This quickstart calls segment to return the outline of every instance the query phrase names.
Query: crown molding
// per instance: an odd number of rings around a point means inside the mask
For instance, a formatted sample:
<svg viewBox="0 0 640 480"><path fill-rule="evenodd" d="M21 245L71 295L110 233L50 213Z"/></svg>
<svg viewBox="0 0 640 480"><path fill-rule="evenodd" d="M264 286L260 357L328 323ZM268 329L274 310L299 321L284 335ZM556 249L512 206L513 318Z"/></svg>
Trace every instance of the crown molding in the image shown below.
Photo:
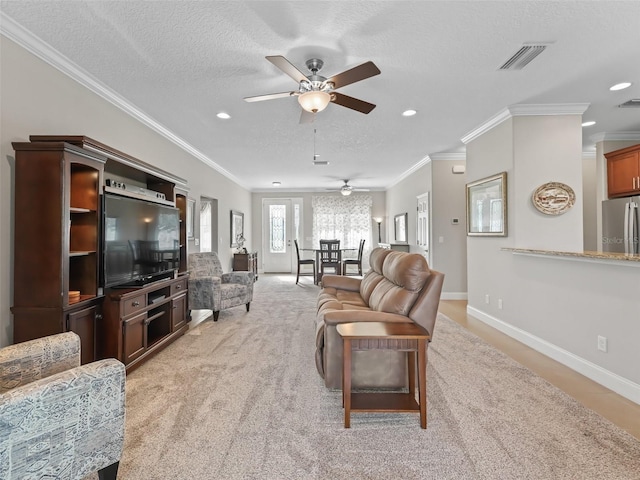
<svg viewBox="0 0 640 480"><path fill-rule="evenodd" d="M487 132L506 120L518 116L540 116L563 115L582 115L590 105L589 103L570 103L566 104L518 104L507 107L492 117L484 123L460 139L465 145Z"/></svg>
<svg viewBox="0 0 640 480"><path fill-rule="evenodd" d="M432 158L428 155L427 155L409 169L403 173L393 181L384 188L388 189L391 188L399 183L424 166L431 162Z"/></svg>
<svg viewBox="0 0 640 480"><path fill-rule="evenodd" d="M633 131L629 132L602 132L589 136L589 140L595 143L598 143L604 141L633 141L640 140L640 131Z"/></svg>
<svg viewBox="0 0 640 480"><path fill-rule="evenodd" d="M176 145L183 150L240 186L248 190L247 186L239 179L198 150L186 142L117 93L74 64L71 60L53 48L41 39L27 30L4 13L0 11L0 34L11 40L54 68L113 105Z"/></svg>
<svg viewBox="0 0 640 480"><path fill-rule="evenodd" d="M431 161L466 161L466 152L447 152L443 153L438 153L430 155Z"/></svg>

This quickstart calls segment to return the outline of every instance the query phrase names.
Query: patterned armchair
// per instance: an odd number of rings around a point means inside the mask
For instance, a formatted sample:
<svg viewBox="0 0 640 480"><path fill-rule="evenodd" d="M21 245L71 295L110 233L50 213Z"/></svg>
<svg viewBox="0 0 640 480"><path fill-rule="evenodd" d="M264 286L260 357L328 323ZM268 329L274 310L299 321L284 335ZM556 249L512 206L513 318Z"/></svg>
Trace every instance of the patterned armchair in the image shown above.
<svg viewBox="0 0 640 480"><path fill-rule="evenodd" d="M0 478L7 480L38 479L80 480L98 470L98 478L115 480L124 442L125 392L125 369L123 364L114 359L107 359L80 366L80 339L74 332L67 332L13 345L0 349Z"/></svg>
<svg viewBox="0 0 640 480"><path fill-rule="evenodd" d="M213 252L190 253L188 257L189 283L189 309L208 309L213 311L214 322L218 320L220 310L226 309L245 304L248 313L252 299L255 273L251 272L239 271L224 274L217 253Z"/></svg>

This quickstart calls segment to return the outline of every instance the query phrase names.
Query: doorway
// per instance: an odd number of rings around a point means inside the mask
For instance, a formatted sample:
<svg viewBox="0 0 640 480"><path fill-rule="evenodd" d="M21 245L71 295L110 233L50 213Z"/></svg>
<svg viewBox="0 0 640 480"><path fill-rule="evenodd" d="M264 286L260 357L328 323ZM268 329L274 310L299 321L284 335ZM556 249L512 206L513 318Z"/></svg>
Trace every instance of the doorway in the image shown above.
<svg viewBox="0 0 640 480"><path fill-rule="evenodd" d="M218 223L217 219L218 213L218 209L217 200L207 197L200 197L200 214L199 218L200 222L200 252L207 252L218 251L218 236L217 227Z"/></svg>
<svg viewBox="0 0 640 480"><path fill-rule="evenodd" d="M427 192L417 197L417 214L416 237L416 244L423 250L423 254L426 258L429 264L431 264L430 242L431 228L429 193Z"/></svg>
<svg viewBox="0 0 640 480"><path fill-rule="evenodd" d="M302 237L302 199L286 198L282 199L263 199L262 224L262 260L264 272L269 273L292 273L294 261L293 240L298 240L299 245Z"/></svg>

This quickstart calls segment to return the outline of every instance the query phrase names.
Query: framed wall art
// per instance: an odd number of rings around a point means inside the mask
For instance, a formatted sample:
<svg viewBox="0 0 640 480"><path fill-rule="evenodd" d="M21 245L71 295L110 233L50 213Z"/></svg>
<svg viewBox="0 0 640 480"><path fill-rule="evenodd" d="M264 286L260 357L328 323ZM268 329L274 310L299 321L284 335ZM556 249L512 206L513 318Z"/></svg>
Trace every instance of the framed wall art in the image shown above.
<svg viewBox="0 0 640 480"><path fill-rule="evenodd" d="M244 240L244 214L240 212L234 211L232 209L230 216L230 244L232 248L238 247L238 239L242 238L242 243Z"/></svg>
<svg viewBox="0 0 640 480"><path fill-rule="evenodd" d="M407 220L408 214L404 213L400 214L394 216L394 224L395 242L407 242Z"/></svg>
<svg viewBox="0 0 640 480"><path fill-rule="evenodd" d="M507 173L503 172L498 174L468 183L466 187L467 236L507 236Z"/></svg>

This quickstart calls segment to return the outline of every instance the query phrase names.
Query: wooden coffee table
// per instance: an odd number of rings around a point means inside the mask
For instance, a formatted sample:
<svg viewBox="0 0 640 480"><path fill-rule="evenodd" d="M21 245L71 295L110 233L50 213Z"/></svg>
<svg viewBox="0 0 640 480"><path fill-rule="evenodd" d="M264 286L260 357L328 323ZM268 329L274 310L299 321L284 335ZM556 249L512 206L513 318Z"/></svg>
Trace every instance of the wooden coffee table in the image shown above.
<svg viewBox="0 0 640 480"><path fill-rule="evenodd" d="M350 428L350 412L420 412L420 427L426 430L427 420L426 372L426 344L430 337L429 333L422 327L414 323L355 322L336 325L337 331L343 340L343 371L342 384L345 428ZM369 350L373 348L407 351L409 393L386 392L374 393L351 393L351 366L352 350ZM409 340L401 349L395 346L389 347L385 341L378 342L378 346L372 347L368 340ZM415 401L415 383L416 351L418 355L418 380L419 402Z"/></svg>

